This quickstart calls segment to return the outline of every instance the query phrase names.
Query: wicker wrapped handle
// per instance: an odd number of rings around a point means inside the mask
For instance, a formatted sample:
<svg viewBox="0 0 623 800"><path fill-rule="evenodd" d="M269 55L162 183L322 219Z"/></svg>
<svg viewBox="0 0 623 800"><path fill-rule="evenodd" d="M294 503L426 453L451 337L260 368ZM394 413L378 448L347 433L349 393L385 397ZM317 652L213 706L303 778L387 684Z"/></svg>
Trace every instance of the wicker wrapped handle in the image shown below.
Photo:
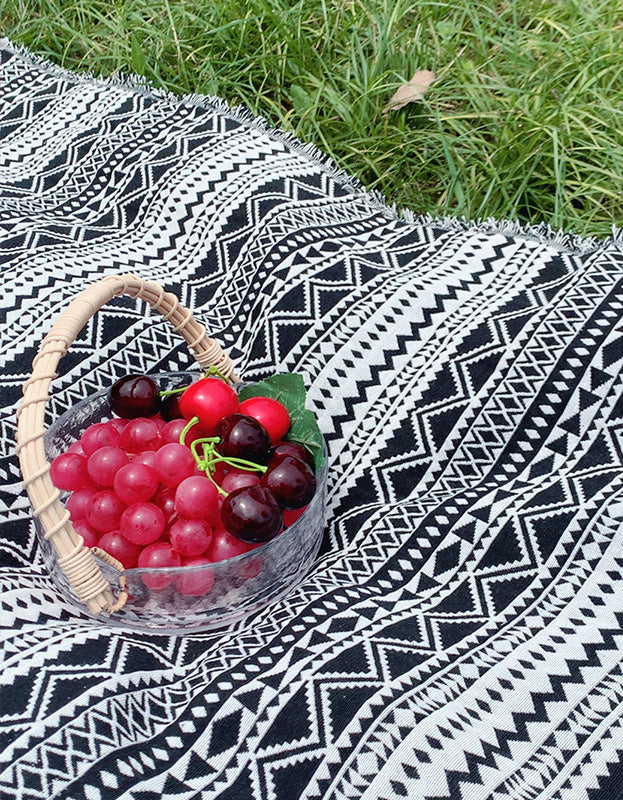
<svg viewBox="0 0 623 800"><path fill-rule="evenodd" d="M18 412L17 449L23 480L33 507L33 512L40 522L46 539L50 540L58 554L59 564L76 593L92 613L113 612L122 606L125 597L115 600L111 588L81 536L74 531L69 515L60 500L60 493L53 485L49 475L50 464L46 459L43 440L45 432L44 417L51 381L57 376L56 369L61 357L66 353L80 331L97 311L116 296L124 294L145 301L155 310L159 311L184 338L198 363L204 369L214 365L224 375L235 379L233 363L216 342L207 336L205 327L194 318L190 310L180 304L176 296L166 292L156 283L144 280L132 273L106 277L79 293L57 320L44 339L32 366L32 374L23 387L23 401Z"/></svg>

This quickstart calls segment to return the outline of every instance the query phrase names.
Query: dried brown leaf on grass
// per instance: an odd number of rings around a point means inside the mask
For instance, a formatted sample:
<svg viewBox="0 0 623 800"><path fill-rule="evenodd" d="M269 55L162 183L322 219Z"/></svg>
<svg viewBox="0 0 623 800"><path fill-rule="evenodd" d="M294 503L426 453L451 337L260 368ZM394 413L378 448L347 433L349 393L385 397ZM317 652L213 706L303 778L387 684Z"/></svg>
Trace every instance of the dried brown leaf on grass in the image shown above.
<svg viewBox="0 0 623 800"><path fill-rule="evenodd" d="M392 96L383 110L383 114L386 115L391 111L397 110L410 103L422 101L427 90L432 83L437 78L436 73L428 70L420 70L415 73L411 79L400 86Z"/></svg>

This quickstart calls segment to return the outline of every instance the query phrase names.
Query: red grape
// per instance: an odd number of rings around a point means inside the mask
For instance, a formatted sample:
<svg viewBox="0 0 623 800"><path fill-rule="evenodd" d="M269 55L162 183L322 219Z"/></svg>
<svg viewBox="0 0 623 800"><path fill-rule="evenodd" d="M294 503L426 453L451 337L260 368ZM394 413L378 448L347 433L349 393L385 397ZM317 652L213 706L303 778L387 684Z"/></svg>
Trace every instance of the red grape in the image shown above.
<svg viewBox="0 0 623 800"><path fill-rule="evenodd" d="M191 476L195 472L196 462L189 448L179 443L170 443L164 445L157 451L154 463L154 467L160 479L164 485L170 488L174 488L180 484L183 480Z"/></svg>
<svg viewBox="0 0 623 800"><path fill-rule="evenodd" d="M81 441L76 441L71 444L68 448L66 452L71 453L75 453L80 455L86 457Z"/></svg>
<svg viewBox="0 0 623 800"><path fill-rule="evenodd" d="M207 594L212 588L215 582L215 577L212 569L207 568L205 569L196 569L191 572L181 575L177 580L177 589L180 594L187 595L199 596ZM182 558L182 565L186 567L198 567L202 565L209 565L212 563L209 558L202 556L191 558Z"/></svg>
<svg viewBox="0 0 623 800"><path fill-rule="evenodd" d="M129 460L127 455L120 447L112 446L105 446L100 448L90 455L87 462L87 469L90 476L98 485L106 487L112 486L117 472L124 466L129 464Z"/></svg>
<svg viewBox="0 0 623 800"><path fill-rule="evenodd" d="M161 568L181 567L181 559L178 553L177 554L167 542L155 542L143 548L138 558L138 567L144 569L157 570ZM159 590L164 588L175 580L176 576L165 573L156 574L152 573L146 573L142 575L142 579L146 586L153 590Z"/></svg>
<svg viewBox="0 0 623 800"><path fill-rule="evenodd" d="M127 424L127 419L118 418L114 418L109 420L107 424L116 430L120 435Z"/></svg>
<svg viewBox="0 0 623 800"><path fill-rule="evenodd" d="M151 502L160 507L164 513L167 524L175 513L175 490L168 488L162 488L151 498Z"/></svg>
<svg viewBox="0 0 623 800"><path fill-rule="evenodd" d="M137 453L134 457L132 463L140 463L148 466L155 469L154 465L155 463L156 451L152 450L147 450L140 453Z"/></svg>
<svg viewBox="0 0 623 800"><path fill-rule="evenodd" d="M113 446L118 447L120 444L120 435L118 431L107 422L95 423L87 428L83 434L80 441L87 457L100 448L106 446Z"/></svg>
<svg viewBox="0 0 623 800"><path fill-rule="evenodd" d="M159 479L155 469L135 459L118 470L114 477L113 487L119 498L128 505L139 502L150 500L158 488Z"/></svg>
<svg viewBox="0 0 623 800"><path fill-rule="evenodd" d="M75 532L82 536L85 546L89 547L95 547L98 543L100 536L99 532L94 529L83 517L77 520L72 522Z"/></svg>
<svg viewBox="0 0 623 800"><path fill-rule="evenodd" d="M263 557L259 555L247 561L243 566L242 573L245 581L257 577L262 571L265 562Z"/></svg>
<svg viewBox="0 0 623 800"><path fill-rule="evenodd" d="M211 543L208 549L207 554L212 561L216 562L225 560L242 554L256 547L237 538L221 527L214 531Z"/></svg>
<svg viewBox="0 0 623 800"><path fill-rule="evenodd" d="M179 443L180 436L181 432L188 422L182 418L176 418L166 423L161 430L162 439L164 444L171 443ZM189 445L192 439L189 432L188 438L184 444Z"/></svg>
<svg viewBox="0 0 623 800"><path fill-rule="evenodd" d="M162 439L159 427L153 420L143 417L138 417L129 421L125 427L121 435L121 447L129 453L140 453L147 450L158 450L162 443Z"/></svg>
<svg viewBox="0 0 623 800"><path fill-rule="evenodd" d="M186 519L182 518L175 521L171 526L169 532L170 540L173 547L180 555L190 557L201 555L206 551L210 543L212 534L212 529L206 521L197 519Z"/></svg>
<svg viewBox="0 0 623 800"><path fill-rule="evenodd" d="M85 518L86 510L86 506L91 497L97 492L97 488L86 487L72 492L68 498L65 505L70 514L72 521Z"/></svg>
<svg viewBox="0 0 623 800"><path fill-rule="evenodd" d="M119 529L123 536L135 544L144 545L154 542L162 535L165 527L165 519L163 510L151 502L140 502L128 506L120 517Z"/></svg>
<svg viewBox="0 0 623 800"><path fill-rule="evenodd" d="M98 546L110 555L120 561L125 569L129 569L136 566L141 549L139 546L129 541L122 536L118 530L103 534L99 539Z"/></svg>
<svg viewBox="0 0 623 800"><path fill-rule="evenodd" d="M125 509L125 505L112 490L102 490L95 493L87 502L85 508L85 517L91 526L97 530L103 532L109 532L119 528L119 524L122 514Z"/></svg>
<svg viewBox="0 0 623 800"><path fill-rule="evenodd" d="M79 454L66 452L59 455L52 462L50 468L50 477L54 485L61 490L72 491L83 488L92 484L87 468L87 459Z"/></svg>
<svg viewBox="0 0 623 800"><path fill-rule="evenodd" d="M236 489L248 486L260 484L260 477L259 473L251 471L239 469L233 469L228 471L221 481L220 486L225 492L230 493Z"/></svg>
<svg viewBox="0 0 623 800"><path fill-rule="evenodd" d="M201 519L212 518L216 515L218 490L212 481L204 475L189 476L178 485L175 495L175 509L181 517L192 519Z"/></svg>

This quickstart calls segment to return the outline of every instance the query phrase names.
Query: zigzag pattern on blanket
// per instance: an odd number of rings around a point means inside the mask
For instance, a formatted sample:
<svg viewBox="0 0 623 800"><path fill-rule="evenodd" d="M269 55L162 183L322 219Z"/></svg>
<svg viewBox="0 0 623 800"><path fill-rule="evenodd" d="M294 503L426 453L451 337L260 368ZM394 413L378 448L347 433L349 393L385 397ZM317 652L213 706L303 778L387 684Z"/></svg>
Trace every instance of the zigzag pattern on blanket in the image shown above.
<svg viewBox="0 0 623 800"><path fill-rule="evenodd" d="M2 414L0 422L0 617L2 640L0 795L8 800L217 798L224 800L392 800L407 797L435 800L606 800L620 786L623 683L622 470L623 254L613 246L577 254L526 236L401 220L283 138L213 104L186 103L126 87L76 78L7 48L0 50L4 100L0 115L0 228L2 239ZM42 335L75 292L102 273L130 270L163 283L200 316L250 379L281 368L302 372L328 441L330 457L329 523L320 558L309 576L287 599L226 631L175 637L131 633L94 623L60 600L39 562L29 509L13 453L16 403ZM97 314L63 362L50 407L53 414L127 372L187 369L190 356L167 324L124 298Z"/></svg>

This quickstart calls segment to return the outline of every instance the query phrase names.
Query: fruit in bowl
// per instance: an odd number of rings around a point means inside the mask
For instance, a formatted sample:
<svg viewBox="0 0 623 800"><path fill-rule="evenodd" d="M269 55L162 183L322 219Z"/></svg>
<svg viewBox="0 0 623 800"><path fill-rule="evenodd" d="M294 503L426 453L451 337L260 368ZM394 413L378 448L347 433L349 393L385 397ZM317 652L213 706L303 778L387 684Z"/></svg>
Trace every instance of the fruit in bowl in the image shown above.
<svg viewBox="0 0 623 800"><path fill-rule="evenodd" d="M270 564L269 544L293 530L293 534L313 504L313 538L321 533L324 505L319 489L324 489L324 444L314 416L305 406L305 389L300 376L284 372L257 383L232 386L216 373L193 379L186 375L186 386L161 389L156 376L128 375L117 381L102 399L100 416L90 423L52 459L50 474L55 486L68 494L66 502L75 530L82 535L87 546L101 549L118 561L126 572L141 574L141 583L151 593L184 595L190 599L226 592L225 588L273 570L273 575L283 567L280 563ZM233 583L226 569L235 562L244 562ZM313 548L303 541L294 540L294 551L303 546L307 563ZM287 550L278 541L273 549L279 560ZM244 557L259 548L267 549L262 558ZM270 596L269 586L262 586L263 600Z"/></svg>

